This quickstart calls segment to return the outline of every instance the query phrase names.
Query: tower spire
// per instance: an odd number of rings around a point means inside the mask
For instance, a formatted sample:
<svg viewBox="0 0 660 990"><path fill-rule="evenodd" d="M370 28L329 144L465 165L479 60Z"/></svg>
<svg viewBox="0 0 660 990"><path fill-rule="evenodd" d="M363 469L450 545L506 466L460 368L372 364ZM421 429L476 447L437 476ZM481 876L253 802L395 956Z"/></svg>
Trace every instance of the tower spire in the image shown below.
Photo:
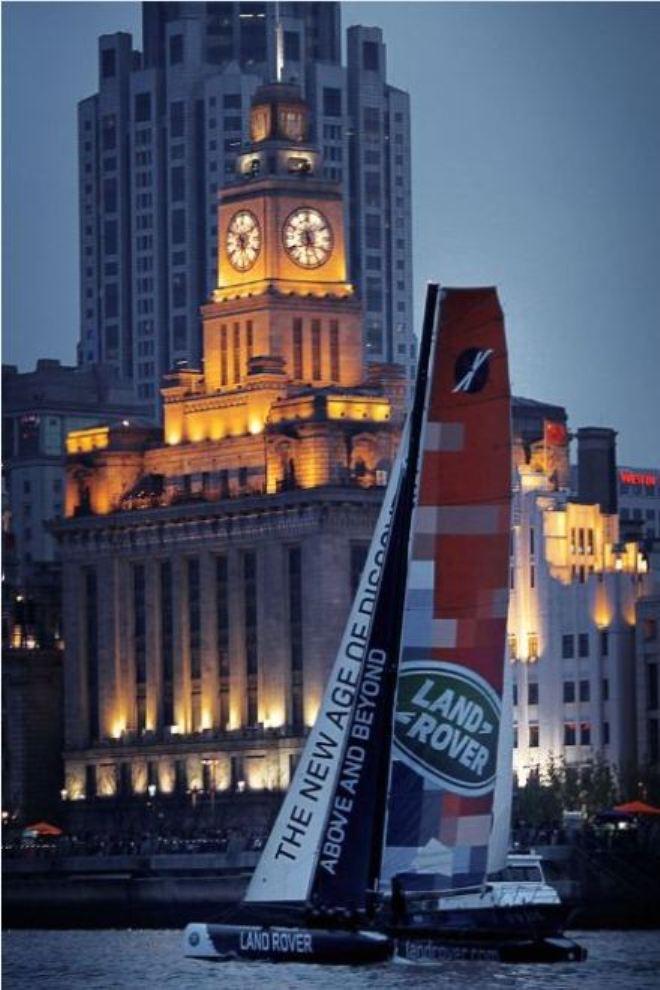
<svg viewBox="0 0 660 990"><path fill-rule="evenodd" d="M275 18L276 56L276 82L282 82L282 78L284 66L284 40L283 27L280 18L280 5L277 1L275 4Z"/></svg>

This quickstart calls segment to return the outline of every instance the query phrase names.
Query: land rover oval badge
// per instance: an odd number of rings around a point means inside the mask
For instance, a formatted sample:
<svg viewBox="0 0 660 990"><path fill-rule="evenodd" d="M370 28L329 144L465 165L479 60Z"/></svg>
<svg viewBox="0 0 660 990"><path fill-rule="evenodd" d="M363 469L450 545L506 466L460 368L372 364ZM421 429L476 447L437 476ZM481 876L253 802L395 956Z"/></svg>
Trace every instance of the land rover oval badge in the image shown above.
<svg viewBox="0 0 660 990"><path fill-rule="evenodd" d="M442 661L404 661L400 669L394 729L396 757L437 785L462 796L481 796L493 790L495 781L501 701L494 689L479 675L464 667Z"/></svg>

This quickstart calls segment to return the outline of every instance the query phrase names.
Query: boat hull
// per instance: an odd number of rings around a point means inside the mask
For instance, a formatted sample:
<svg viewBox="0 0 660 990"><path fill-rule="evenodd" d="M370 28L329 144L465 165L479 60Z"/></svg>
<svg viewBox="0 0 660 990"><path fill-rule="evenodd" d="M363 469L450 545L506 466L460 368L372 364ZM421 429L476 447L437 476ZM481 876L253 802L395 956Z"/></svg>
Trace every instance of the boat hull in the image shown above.
<svg viewBox="0 0 660 990"><path fill-rule="evenodd" d="M383 962L393 957L393 941L383 933L297 927L218 924L189 924L184 933L184 954L188 957L221 962L239 960L332 965L363 965Z"/></svg>
<svg viewBox="0 0 660 990"><path fill-rule="evenodd" d="M438 933L424 935L408 935L395 937L394 960L423 965L441 964L451 961L488 961L508 963L534 963L581 962L587 958L586 950L572 940L562 936L532 938L476 938L444 936Z"/></svg>

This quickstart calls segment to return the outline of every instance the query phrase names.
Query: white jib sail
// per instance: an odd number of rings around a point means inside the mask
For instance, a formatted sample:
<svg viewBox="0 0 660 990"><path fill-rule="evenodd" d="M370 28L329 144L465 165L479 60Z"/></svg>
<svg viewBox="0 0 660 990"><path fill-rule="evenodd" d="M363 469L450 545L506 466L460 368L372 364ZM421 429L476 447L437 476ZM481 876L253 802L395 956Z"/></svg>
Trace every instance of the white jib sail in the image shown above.
<svg viewBox="0 0 660 990"><path fill-rule="evenodd" d="M346 733L356 698L356 689L369 635L374 606L378 593L394 510L408 448L408 427L406 423L356 594L316 720L310 732L288 791L247 890L245 901L304 901L309 893L318 856L322 832L329 810L346 741Z"/></svg>

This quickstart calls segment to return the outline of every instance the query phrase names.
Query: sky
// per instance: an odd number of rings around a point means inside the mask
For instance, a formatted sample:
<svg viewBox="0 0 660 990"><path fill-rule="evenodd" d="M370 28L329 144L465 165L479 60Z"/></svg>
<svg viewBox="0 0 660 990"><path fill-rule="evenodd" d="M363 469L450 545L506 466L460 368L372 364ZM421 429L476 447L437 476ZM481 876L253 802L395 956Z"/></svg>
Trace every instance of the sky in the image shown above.
<svg viewBox="0 0 660 990"><path fill-rule="evenodd" d="M567 406L571 426L613 426L618 432L619 463L660 468L660 3L422 3L408 2L344 3L342 27L357 23L381 26L387 46L388 80L411 95L415 302L419 319L427 280L448 286L497 285L505 314L514 393ZM140 9L136 3L5 2L2 6L3 38L3 267L3 359L29 370L40 356L74 363L78 326L78 276L76 102L96 91L96 38L123 29L140 45Z"/></svg>

